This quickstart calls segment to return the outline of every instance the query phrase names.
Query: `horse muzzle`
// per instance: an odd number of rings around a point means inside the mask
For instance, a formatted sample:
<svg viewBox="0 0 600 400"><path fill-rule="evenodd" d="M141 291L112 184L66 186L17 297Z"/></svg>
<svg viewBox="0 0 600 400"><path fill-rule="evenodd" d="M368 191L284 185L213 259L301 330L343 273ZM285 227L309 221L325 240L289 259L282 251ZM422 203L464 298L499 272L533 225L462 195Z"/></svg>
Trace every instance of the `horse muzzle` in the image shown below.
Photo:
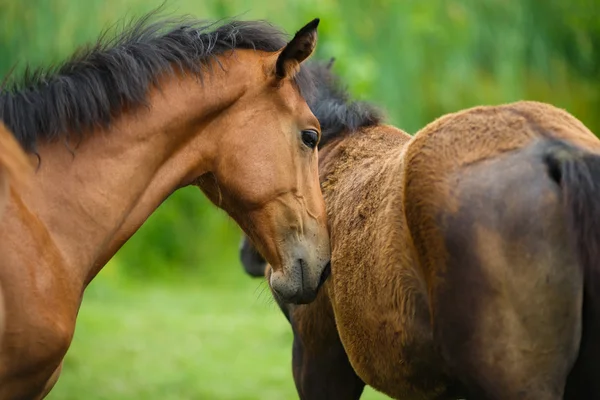
<svg viewBox="0 0 600 400"><path fill-rule="evenodd" d="M308 304L315 300L320 289L330 274L331 269L329 261L325 262L320 265L310 267L303 258L297 258L292 265L286 269L276 271L272 269L269 279L269 283L274 295L283 303L294 304ZM315 271L318 271L318 275Z"/></svg>

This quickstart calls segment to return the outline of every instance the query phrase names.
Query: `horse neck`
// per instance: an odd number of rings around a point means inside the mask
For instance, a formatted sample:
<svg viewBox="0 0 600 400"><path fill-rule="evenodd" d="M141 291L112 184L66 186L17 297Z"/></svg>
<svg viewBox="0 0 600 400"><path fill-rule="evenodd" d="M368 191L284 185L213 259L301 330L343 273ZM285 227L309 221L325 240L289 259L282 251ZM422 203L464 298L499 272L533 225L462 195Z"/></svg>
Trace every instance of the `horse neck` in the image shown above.
<svg viewBox="0 0 600 400"><path fill-rule="evenodd" d="M125 113L111 124L111 129L93 132L73 151L62 142L42 145L38 152L42 160L32 189L21 193L21 201L43 224L69 268L76 269L84 284L88 283L125 242L131 237L155 209L176 189L191 183L193 179L208 171L213 160L214 136L220 131L219 114L241 96L249 79L247 70L251 69L247 63L229 63L230 58L221 59L228 72L217 69L201 83L196 77L181 75L164 78L159 90L150 90L150 107Z"/></svg>

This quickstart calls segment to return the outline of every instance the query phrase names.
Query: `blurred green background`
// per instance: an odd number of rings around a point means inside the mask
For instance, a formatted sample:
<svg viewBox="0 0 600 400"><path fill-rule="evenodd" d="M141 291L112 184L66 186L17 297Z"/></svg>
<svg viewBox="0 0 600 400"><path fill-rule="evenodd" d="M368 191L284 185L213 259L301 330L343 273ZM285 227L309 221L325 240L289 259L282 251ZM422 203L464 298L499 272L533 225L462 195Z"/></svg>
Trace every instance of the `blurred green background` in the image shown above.
<svg viewBox="0 0 600 400"><path fill-rule="evenodd" d="M244 276L236 256L240 232L227 216L210 205L197 189L189 188L172 195L123 248L89 288L81 310L74 343L67 356L63 374L49 399L297 399L290 369L291 335L287 322L273 304L265 284ZM189 13L203 19L239 16L245 19L267 19L292 33L314 17L321 17L317 58L336 57L335 71L345 78L353 95L384 107L391 122L412 133L441 114L480 104L494 104L522 99L542 100L567 109L596 132L600 132L600 8L598 0L368 0L273 0L230 1L171 0L164 9L171 14ZM127 18L139 16L162 3L155 0L0 0L0 78L16 64L16 77L27 64L35 66L59 62L84 43L94 40L101 30ZM368 389L365 399L385 398Z"/></svg>

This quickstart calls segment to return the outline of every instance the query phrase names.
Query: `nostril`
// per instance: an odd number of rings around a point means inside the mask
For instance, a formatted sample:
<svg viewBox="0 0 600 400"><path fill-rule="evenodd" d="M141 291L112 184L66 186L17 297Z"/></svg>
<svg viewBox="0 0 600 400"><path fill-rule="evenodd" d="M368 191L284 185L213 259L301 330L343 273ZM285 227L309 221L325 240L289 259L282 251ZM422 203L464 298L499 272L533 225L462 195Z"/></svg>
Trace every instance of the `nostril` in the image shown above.
<svg viewBox="0 0 600 400"><path fill-rule="evenodd" d="M298 269L300 270L300 293L302 293L304 289L304 271L306 263L304 259L300 258L297 260Z"/></svg>
<svg viewBox="0 0 600 400"><path fill-rule="evenodd" d="M305 269L306 269L306 261L302 258L298 258L296 262L297 267L300 271L302 275L303 274Z"/></svg>

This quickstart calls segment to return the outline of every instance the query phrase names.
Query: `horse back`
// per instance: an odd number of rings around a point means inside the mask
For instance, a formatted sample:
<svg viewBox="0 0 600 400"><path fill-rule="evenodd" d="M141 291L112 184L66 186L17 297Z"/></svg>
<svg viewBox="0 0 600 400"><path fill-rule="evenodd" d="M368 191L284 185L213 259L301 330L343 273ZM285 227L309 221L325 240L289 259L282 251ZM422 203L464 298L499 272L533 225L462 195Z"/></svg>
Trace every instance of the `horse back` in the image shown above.
<svg viewBox="0 0 600 400"><path fill-rule="evenodd" d="M405 184L404 189L407 222L428 287L432 287L438 267L444 264L445 248L440 233L438 215L456 212L459 206L456 185L461 180L461 173L471 165L496 158L503 154L523 148L541 138L555 138L568 141L573 144L600 152L600 145L596 137L579 121L563 110L543 103L523 101L499 106L481 106L446 115L429 124L415 135L406 152Z"/></svg>

